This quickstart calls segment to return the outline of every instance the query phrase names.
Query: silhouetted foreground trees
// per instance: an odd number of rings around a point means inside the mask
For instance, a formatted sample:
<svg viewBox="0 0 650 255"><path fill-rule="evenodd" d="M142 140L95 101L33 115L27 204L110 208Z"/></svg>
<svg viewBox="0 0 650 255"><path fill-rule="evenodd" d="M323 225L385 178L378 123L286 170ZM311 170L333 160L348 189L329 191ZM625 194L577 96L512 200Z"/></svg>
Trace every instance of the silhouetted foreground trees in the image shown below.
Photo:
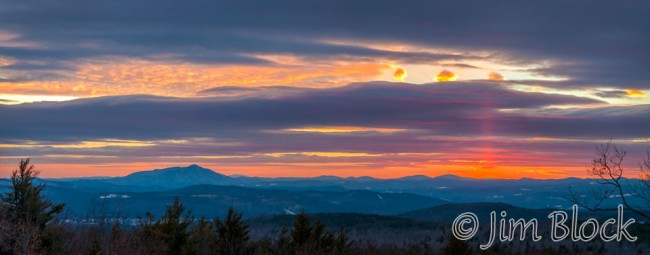
<svg viewBox="0 0 650 255"><path fill-rule="evenodd" d="M142 217L137 224L124 224L117 219L108 224L82 224L60 221L55 217L63 210L63 205L57 205L44 198L42 193L44 186L34 183L38 173L27 159L21 161L18 169L12 173L10 190L5 194L0 195L0 254L140 254L223 254L228 255L251 254L276 255L329 254L358 254L362 255L403 254L578 254L586 253L601 254L606 252L603 244L597 248L561 245L532 248L526 243L526 248L515 250L507 244L498 244L486 251L478 251L478 243L458 240L449 235L428 242L408 243L401 245L376 244L369 241L362 242L354 241L348 235L345 228L341 227L336 231L331 231L319 220L314 220L303 212L295 215L292 228L282 227L276 236L259 238L253 241L250 235L250 227L243 219L242 214L230 208L224 218L211 220L203 218L195 219L177 197L166 209L165 213L159 218L149 213ZM440 244L436 247L429 246L433 242Z"/></svg>
<svg viewBox="0 0 650 255"><path fill-rule="evenodd" d="M10 250L20 254L29 254L38 253L43 248L49 247L53 241L48 233L49 229L49 223L55 215L63 210L63 205L55 205L50 201L44 198L41 193L45 185L36 185L34 181L38 173L30 163L30 159L25 159L20 161L18 169L12 172L10 190L5 194L0 194L0 237L2 241L0 244L0 250Z"/></svg>

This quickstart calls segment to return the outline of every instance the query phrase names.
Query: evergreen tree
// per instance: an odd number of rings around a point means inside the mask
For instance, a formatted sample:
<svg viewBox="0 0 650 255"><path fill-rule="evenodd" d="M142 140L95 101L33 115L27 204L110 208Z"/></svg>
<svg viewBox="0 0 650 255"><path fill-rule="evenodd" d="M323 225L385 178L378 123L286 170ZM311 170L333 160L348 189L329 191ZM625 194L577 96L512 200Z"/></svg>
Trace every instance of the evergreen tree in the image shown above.
<svg viewBox="0 0 650 255"><path fill-rule="evenodd" d="M316 251L326 253L331 253L334 248L334 238L332 234L325 232L326 226L319 219L313 226L313 230L310 239L310 248Z"/></svg>
<svg viewBox="0 0 650 255"><path fill-rule="evenodd" d="M155 216L151 212L146 212L144 217L138 217L139 219L138 226L141 226L138 228L136 228L136 236L140 242L149 242L153 243L157 239L156 230L155 226L156 226Z"/></svg>
<svg viewBox="0 0 650 255"><path fill-rule="evenodd" d="M339 230L339 233L336 240L335 247L338 254L347 254L349 251L353 243L354 242L350 241L347 235L345 228L342 225Z"/></svg>
<svg viewBox="0 0 650 255"><path fill-rule="evenodd" d="M190 225L194 220L190 212L185 213L185 208L180 202L177 196L172 205L168 205L164 215L159 219L154 221L155 217L152 213L147 212L144 219L140 219L140 227L136 232L139 242L149 245L137 248L139 253L158 254L181 254L186 244L189 234L188 229Z"/></svg>
<svg viewBox="0 0 650 255"><path fill-rule="evenodd" d="M215 224L218 242L219 250L221 254L232 255L245 254L249 239L249 225L243 222L241 213L236 212L232 207L229 207L225 222L218 219L215 220Z"/></svg>
<svg viewBox="0 0 650 255"><path fill-rule="evenodd" d="M8 192L4 194L0 194L0 220L7 222L10 226L10 233L5 234L8 238L9 244L16 253L26 254L38 251L44 240L44 231L48 224L55 216L63 210L64 204L54 204L42 195L44 184L36 185L34 182L39 173L30 162L29 158L20 161L18 169L13 171L11 175L11 184Z"/></svg>
<svg viewBox="0 0 650 255"><path fill-rule="evenodd" d="M325 225L319 220L317 220L313 227L312 233L310 237L310 240L314 246L314 248L319 249L320 249L327 245L323 242L326 236L325 231Z"/></svg>
<svg viewBox="0 0 650 255"><path fill-rule="evenodd" d="M186 249L185 247L186 254L212 254L216 250L217 244L216 236L214 231L213 224L209 221L205 220L202 216L201 218L192 229L190 233Z"/></svg>
<svg viewBox="0 0 650 255"><path fill-rule="evenodd" d="M180 202L178 197L175 197L173 204L167 207L166 211L162 218L156 222L155 227L156 232L162 239L169 249L170 253L175 254L179 254L187 240L189 235L188 230L189 225L193 222L193 218L191 216L191 212L187 212L184 216L185 208Z"/></svg>
<svg viewBox="0 0 650 255"><path fill-rule="evenodd" d="M296 215L293 228L291 234L292 239L292 243L295 247L299 249L305 246L310 239L312 234L313 229L311 225L311 218L303 211Z"/></svg>

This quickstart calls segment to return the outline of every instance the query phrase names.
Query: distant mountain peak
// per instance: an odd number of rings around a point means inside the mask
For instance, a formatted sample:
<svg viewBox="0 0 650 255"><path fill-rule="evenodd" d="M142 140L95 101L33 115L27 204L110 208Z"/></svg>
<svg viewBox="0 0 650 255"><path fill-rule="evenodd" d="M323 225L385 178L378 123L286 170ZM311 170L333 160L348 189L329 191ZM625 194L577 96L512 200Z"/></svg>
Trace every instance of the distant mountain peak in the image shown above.
<svg viewBox="0 0 650 255"><path fill-rule="evenodd" d="M465 179L464 177L456 176L458 175L448 174L444 174L446 175L441 175L434 178L439 179Z"/></svg>
<svg viewBox="0 0 650 255"><path fill-rule="evenodd" d="M133 173L126 176L140 175L157 174L161 174L175 172L187 172L185 173L194 172L198 172L213 173L219 175L223 175L210 169L202 167L196 164L192 164L185 167L177 166L160 169L148 170L136 172Z"/></svg>
<svg viewBox="0 0 650 255"><path fill-rule="evenodd" d="M414 175L410 176L406 176L398 179L401 180L409 180L414 181L423 180L427 180L431 179L431 177L424 175Z"/></svg>
<svg viewBox="0 0 650 255"><path fill-rule="evenodd" d="M232 178L195 164L190 165L185 167L172 167L145 171L135 172L124 177L116 178L117 184L143 186L179 187L203 184L222 185L231 184Z"/></svg>
<svg viewBox="0 0 650 255"><path fill-rule="evenodd" d="M376 178L369 176L361 176L357 177L347 177L346 179L362 181L366 182L369 181L373 181L377 180Z"/></svg>
<svg viewBox="0 0 650 255"><path fill-rule="evenodd" d="M213 171L209 169L196 164L192 164L184 167L182 166L177 166L154 170L154 171L158 170L162 171L173 170L206 170Z"/></svg>
<svg viewBox="0 0 650 255"><path fill-rule="evenodd" d="M331 175L323 175L319 176L312 179L319 180L338 180L343 179L342 177Z"/></svg>

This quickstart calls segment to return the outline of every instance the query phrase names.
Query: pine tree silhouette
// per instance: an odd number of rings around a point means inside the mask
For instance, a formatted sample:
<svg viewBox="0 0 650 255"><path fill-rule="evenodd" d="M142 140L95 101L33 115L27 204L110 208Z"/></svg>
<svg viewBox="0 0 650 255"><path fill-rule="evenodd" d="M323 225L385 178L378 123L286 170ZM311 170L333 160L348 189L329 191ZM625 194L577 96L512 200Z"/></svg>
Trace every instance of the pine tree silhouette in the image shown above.
<svg viewBox="0 0 650 255"><path fill-rule="evenodd" d="M48 243L44 238L44 231L48 223L53 219L55 215L61 212L64 208L64 204L54 204L43 196L42 192L45 186L44 184L36 185L34 182L39 173L27 158L20 161L18 169L13 171L11 175L11 183L9 190L6 194L0 194L0 220L6 221L10 226L11 233L8 233L9 243L13 250L18 253L25 254L38 252L42 243Z"/></svg>
<svg viewBox="0 0 650 255"><path fill-rule="evenodd" d="M185 254L191 255L196 254L196 255L205 254L213 254L217 247L217 243L216 234L212 222L206 220L202 216L194 226L190 232L188 241L184 250Z"/></svg>
<svg viewBox="0 0 650 255"><path fill-rule="evenodd" d="M353 244L353 241L350 241L347 235L345 228L341 226L336 240L335 247L337 253L340 254L347 254Z"/></svg>
<svg viewBox="0 0 650 255"><path fill-rule="evenodd" d="M140 220L140 228L137 233L137 236L141 242L153 244L148 247L139 247L145 249L144 253L165 254L181 254L189 236L188 228L194 220L189 211L184 214L185 208L180 202L179 197L175 197L174 202L166 208L165 214L159 219L154 221L155 216L148 212L146 213L145 218Z"/></svg>
<svg viewBox="0 0 650 255"><path fill-rule="evenodd" d="M311 218L303 211L296 215L293 228L291 232L292 242L293 246L294 246L298 249L303 248L307 243L309 241L312 234Z"/></svg>
<svg viewBox="0 0 650 255"><path fill-rule="evenodd" d="M187 212L184 216L185 208L180 202L179 197L175 197L173 204L167 207L166 211L162 218L156 222L155 227L157 233L161 236L164 243L168 246L170 253L175 254L179 254L188 238L189 235L188 230L189 225L193 222L193 217L191 217L191 212Z"/></svg>
<svg viewBox="0 0 650 255"><path fill-rule="evenodd" d="M234 255L245 254L249 239L249 225L245 224L242 219L242 214L237 212L230 206L225 221L217 219L215 221L216 230L220 254Z"/></svg>

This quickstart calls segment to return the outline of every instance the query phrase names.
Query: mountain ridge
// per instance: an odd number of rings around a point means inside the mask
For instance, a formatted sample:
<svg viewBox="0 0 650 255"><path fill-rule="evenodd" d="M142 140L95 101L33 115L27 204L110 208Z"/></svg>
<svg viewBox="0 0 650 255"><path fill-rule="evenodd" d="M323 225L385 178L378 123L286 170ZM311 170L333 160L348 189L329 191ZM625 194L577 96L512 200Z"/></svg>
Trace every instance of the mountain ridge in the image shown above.
<svg viewBox="0 0 650 255"><path fill-rule="evenodd" d="M136 172L123 177L70 179L38 179L37 183L46 183L49 187L70 188L85 192L92 192L106 194L120 194L126 192L174 192L179 189L199 185L231 186L271 190L283 190L297 192L339 192L359 190L371 191L380 194L412 194L457 203L500 202L526 208L555 208L564 210L570 208L573 204L568 198L571 187L576 191L588 192L595 180L574 178L539 180L535 179L477 179L461 177L447 174L436 177L431 177L420 175L391 179L382 179L370 177L351 177L341 178L333 176L321 176L313 178L287 177L270 178L241 176L237 177L230 177L192 163L188 166L167 168ZM620 201L611 197L602 206L616 206ZM0 179L0 191L5 190L10 183ZM643 205L638 198L630 197L628 202Z"/></svg>
<svg viewBox="0 0 650 255"><path fill-rule="evenodd" d="M233 178L219 173L210 169L202 167L196 164L192 164L185 167L173 167L135 172L125 176L106 179L110 183L122 185L151 186L157 186L169 188L178 188L201 184L224 185L232 183Z"/></svg>

